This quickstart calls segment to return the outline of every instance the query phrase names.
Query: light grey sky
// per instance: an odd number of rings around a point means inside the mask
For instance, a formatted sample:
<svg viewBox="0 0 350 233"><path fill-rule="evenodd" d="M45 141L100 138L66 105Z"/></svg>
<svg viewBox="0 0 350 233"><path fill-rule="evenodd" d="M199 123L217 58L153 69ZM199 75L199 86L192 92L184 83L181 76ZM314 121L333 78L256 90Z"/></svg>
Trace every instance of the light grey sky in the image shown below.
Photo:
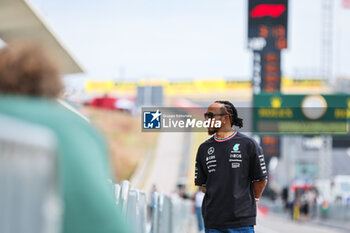
<svg viewBox="0 0 350 233"><path fill-rule="evenodd" d="M98 1L86 0L32 0L32 3L36 6L59 37L77 58L87 72L84 76L94 79L119 79L121 67L123 67L125 79L154 78L174 79L224 77L242 79L248 79L251 75L252 56L250 51L246 49L247 33L247 0L102 0ZM289 48L283 52L282 70L285 75L293 76L299 72L316 75L320 68L321 32L321 0L289 0ZM350 9L341 9L341 0L334 0L335 7L334 38L334 74L350 76L350 28L347 24L350 20Z"/></svg>

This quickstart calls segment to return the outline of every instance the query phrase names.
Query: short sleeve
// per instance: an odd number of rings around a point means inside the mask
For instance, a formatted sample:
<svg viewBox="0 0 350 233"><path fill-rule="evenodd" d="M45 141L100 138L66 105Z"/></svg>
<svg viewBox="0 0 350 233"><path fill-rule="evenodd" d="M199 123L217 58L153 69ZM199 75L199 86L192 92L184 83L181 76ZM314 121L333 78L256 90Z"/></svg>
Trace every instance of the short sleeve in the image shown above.
<svg viewBox="0 0 350 233"><path fill-rule="evenodd" d="M252 145L250 159L250 177L252 181L260 180L264 180L268 178L267 177L268 174L263 152L262 148L254 141L253 140Z"/></svg>
<svg viewBox="0 0 350 233"><path fill-rule="evenodd" d="M195 185L198 186L203 186L201 185L206 184L206 180L207 178L203 168L203 164L201 162L201 158L200 147L199 147L197 152L195 164Z"/></svg>

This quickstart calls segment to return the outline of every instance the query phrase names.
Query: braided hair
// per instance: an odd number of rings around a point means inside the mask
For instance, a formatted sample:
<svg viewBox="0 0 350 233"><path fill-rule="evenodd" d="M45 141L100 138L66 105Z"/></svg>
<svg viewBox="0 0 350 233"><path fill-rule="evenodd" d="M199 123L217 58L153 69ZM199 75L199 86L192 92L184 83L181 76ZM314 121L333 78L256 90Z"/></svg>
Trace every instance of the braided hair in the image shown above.
<svg viewBox="0 0 350 233"><path fill-rule="evenodd" d="M219 101L215 101L215 103L219 103L224 105L224 107L222 107L223 112L228 114L230 119L231 125L232 126L238 126L239 128L243 127L243 119L238 117L237 109L236 109L232 103L228 101L218 100Z"/></svg>

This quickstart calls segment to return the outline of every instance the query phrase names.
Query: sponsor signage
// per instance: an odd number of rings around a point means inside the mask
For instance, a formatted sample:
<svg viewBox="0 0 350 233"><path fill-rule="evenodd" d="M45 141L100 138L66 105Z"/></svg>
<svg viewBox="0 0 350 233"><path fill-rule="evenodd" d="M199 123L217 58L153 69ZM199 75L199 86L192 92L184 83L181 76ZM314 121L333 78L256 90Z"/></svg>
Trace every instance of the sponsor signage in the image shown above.
<svg viewBox="0 0 350 233"><path fill-rule="evenodd" d="M254 132L261 133L265 133L302 134L348 134L348 121L350 118L350 95L293 95L271 94L264 93L262 94L254 95L254 122L253 126Z"/></svg>

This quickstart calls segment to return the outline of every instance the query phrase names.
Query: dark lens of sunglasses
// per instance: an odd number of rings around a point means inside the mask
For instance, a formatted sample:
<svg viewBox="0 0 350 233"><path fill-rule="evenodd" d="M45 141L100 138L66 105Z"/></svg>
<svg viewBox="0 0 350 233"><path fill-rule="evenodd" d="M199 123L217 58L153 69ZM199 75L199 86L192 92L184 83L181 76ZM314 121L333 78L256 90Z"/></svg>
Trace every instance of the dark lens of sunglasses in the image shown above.
<svg viewBox="0 0 350 233"><path fill-rule="evenodd" d="M214 114L210 112L209 113L205 113L204 116L206 118L213 118Z"/></svg>

